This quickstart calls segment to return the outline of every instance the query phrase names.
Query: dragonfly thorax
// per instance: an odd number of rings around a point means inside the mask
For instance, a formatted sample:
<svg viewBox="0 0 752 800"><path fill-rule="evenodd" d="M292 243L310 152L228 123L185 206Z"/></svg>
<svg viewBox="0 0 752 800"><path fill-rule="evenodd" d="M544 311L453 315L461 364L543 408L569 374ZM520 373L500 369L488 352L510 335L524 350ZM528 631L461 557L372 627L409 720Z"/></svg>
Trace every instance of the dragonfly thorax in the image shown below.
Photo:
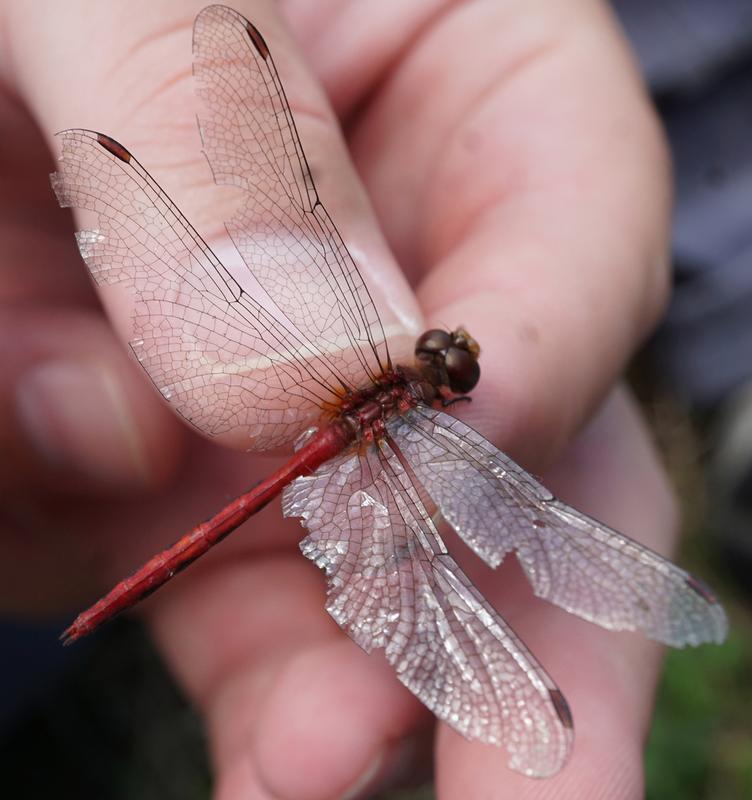
<svg viewBox="0 0 752 800"><path fill-rule="evenodd" d="M382 375L378 380L369 386L348 394L341 402L337 411L336 418L345 428L354 439L370 441L383 434L387 420L395 414L404 413L419 403L431 404L436 397L436 388L412 368L399 366Z"/></svg>
<svg viewBox="0 0 752 800"><path fill-rule="evenodd" d="M429 330L420 336L415 347L416 367L423 377L436 387L447 387L455 394L465 394L470 391L477 385L480 375L478 360L480 349L479 345L464 328L460 327L456 331L450 332L438 329Z"/></svg>
<svg viewBox="0 0 752 800"><path fill-rule="evenodd" d="M383 435L387 420L395 414L402 414L419 404L431 405L446 401L446 390L456 395L463 395L475 388L480 376L479 358L480 347L465 329L461 327L452 332L436 329L429 330L419 337L415 346L415 367L398 366L384 373L370 385L347 394L336 407L336 416L353 439L370 441Z"/></svg>

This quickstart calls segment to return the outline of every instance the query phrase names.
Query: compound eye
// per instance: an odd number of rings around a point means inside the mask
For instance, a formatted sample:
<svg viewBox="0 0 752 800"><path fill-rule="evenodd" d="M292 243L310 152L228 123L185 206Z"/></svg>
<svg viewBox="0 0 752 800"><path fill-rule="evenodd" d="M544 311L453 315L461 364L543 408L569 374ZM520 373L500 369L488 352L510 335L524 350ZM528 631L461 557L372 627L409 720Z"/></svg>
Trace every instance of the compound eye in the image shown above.
<svg viewBox="0 0 752 800"><path fill-rule="evenodd" d="M480 375L480 367L476 358L466 350L451 346L447 352L445 358L445 366L451 391L456 394L463 394L469 392L477 385Z"/></svg>
<svg viewBox="0 0 752 800"><path fill-rule="evenodd" d="M437 354L442 352L452 346L452 337L448 332L438 329L432 329L422 334L416 342L415 350L416 354L422 352Z"/></svg>

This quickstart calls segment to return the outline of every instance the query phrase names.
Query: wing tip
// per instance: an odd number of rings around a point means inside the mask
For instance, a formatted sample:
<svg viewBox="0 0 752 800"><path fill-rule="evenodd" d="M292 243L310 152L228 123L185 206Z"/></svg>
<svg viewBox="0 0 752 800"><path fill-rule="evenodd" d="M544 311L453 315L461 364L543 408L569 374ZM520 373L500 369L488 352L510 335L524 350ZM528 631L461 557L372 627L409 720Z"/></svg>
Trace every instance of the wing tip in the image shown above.
<svg viewBox="0 0 752 800"><path fill-rule="evenodd" d="M717 597L707 584L700 579L690 574L688 574L685 579L686 585L703 599L710 605L719 605L719 601Z"/></svg>
<svg viewBox="0 0 752 800"><path fill-rule="evenodd" d="M572 753L574 741L574 728L562 725L560 736L557 743L549 741L542 752L525 754L524 758L519 752L512 752L506 765L512 770L534 780L545 780L555 777L567 766Z"/></svg>
<svg viewBox="0 0 752 800"><path fill-rule="evenodd" d="M246 20L246 32L258 54L266 61L269 58L270 54L269 48L260 32L250 21Z"/></svg>
<svg viewBox="0 0 752 800"><path fill-rule="evenodd" d="M550 699L557 716L563 727L569 730L574 730L573 716L570 707L563 694L559 689L548 689Z"/></svg>
<svg viewBox="0 0 752 800"><path fill-rule="evenodd" d="M125 163L129 163L132 157L131 153L121 144L113 138L105 134L100 133L96 133L96 140L98 144L114 156Z"/></svg>
<svg viewBox="0 0 752 800"><path fill-rule="evenodd" d="M197 33L206 18L217 17L221 20L241 24L255 49L265 62L270 56L269 48L258 29L240 13L229 7L221 4L214 4L208 6L199 12L195 19L193 33L194 53L196 49L196 41Z"/></svg>
<svg viewBox="0 0 752 800"><path fill-rule="evenodd" d="M96 143L123 162L129 163L133 157L131 153L119 142L109 135L91 129L81 128L67 128L55 132L55 137L63 140L63 148L65 148L65 143L77 139L85 138L91 142Z"/></svg>
<svg viewBox="0 0 752 800"><path fill-rule="evenodd" d="M713 618L713 632L703 639L701 643L705 642L721 644L725 641L728 633L728 620L724 609L715 593L704 581L691 574L687 574L685 578L685 585L706 603L706 610Z"/></svg>

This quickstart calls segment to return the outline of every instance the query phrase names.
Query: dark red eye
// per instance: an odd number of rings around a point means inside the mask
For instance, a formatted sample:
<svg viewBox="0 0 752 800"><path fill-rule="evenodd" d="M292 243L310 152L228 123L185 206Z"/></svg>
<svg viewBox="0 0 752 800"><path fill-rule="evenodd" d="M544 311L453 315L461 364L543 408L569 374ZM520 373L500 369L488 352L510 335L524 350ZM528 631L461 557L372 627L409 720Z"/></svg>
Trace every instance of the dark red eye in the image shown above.
<svg viewBox="0 0 752 800"><path fill-rule="evenodd" d="M480 375L480 367L475 357L466 350L455 347L450 347L445 356L445 366L450 388L456 394L463 394L470 391L477 385Z"/></svg>

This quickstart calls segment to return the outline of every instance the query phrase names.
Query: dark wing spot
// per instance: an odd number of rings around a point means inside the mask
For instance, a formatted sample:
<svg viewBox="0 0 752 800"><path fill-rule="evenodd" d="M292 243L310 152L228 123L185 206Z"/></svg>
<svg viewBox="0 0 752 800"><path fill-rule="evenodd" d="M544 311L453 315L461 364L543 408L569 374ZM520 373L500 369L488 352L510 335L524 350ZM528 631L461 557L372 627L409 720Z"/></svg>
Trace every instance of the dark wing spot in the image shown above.
<svg viewBox="0 0 752 800"><path fill-rule="evenodd" d="M542 528L546 527L546 522L543 520L536 518L532 520L533 527L534 526L538 528Z"/></svg>
<svg viewBox="0 0 752 800"><path fill-rule="evenodd" d="M686 580L686 584L694 591L710 604L714 605L718 603L716 596L712 592L709 587L697 578L691 575L689 575Z"/></svg>
<svg viewBox="0 0 752 800"><path fill-rule="evenodd" d="M127 149L114 139L104 134L98 133L97 136L97 142L105 149L113 155L125 163L129 163L131 159L131 154Z"/></svg>
<svg viewBox="0 0 752 800"><path fill-rule="evenodd" d="M261 57L265 60L267 60L269 56L269 50L267 45L260 33L250 22L248 22L246 28L248 34L255 48Z"/></svg>
<svg viewBox="0 0 752 800"><path fill-rule="evenodd" d="M560 690L556 689L549 689L549 694L552 702L560 721L565 728L569 729L573 729L573 720L571 711L566 700Z"/></svg>

